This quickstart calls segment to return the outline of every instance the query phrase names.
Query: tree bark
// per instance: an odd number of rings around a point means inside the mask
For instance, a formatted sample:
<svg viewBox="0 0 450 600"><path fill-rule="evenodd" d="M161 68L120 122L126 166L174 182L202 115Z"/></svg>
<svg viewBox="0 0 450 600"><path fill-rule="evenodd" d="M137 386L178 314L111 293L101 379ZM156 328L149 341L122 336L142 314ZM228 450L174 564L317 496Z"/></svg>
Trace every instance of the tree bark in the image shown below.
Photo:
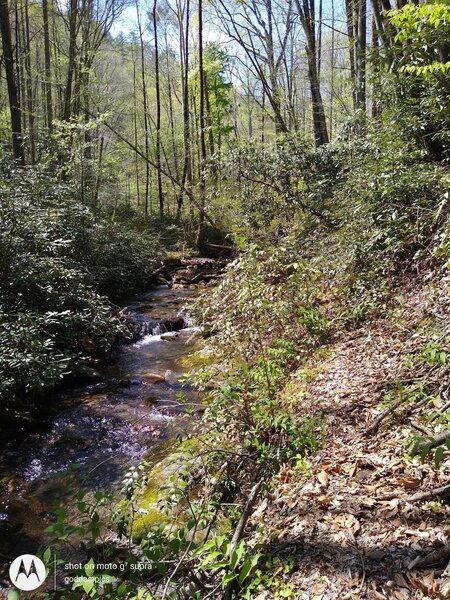
<svg viewBox="0 0 450 600"><path fill-rule="evenodd" d="M45 83L44 87L45 91L46 107L46 119L48 132L51 134L53 130L53 106L51 80L51 59L50 46L49 21L48 0L42 0L43 22L44 46Z"/></svg>
<svg viewBox="0 0 450 600"><path fill-rule="evenodd" d="M159 50L158 41L157 18L157 0L154 0L152 13L153 19L154 42L155 56L155 76L156 98L156 152L157 174L158 197L159 203L159 209L160 217L163 217L164 213L164 198L162 186L161 165L161 96L160 87L159 64Z"/></svg>
<svg viewBox="0 0 450 600"><path fill-rule="evenodd" d="M203 51L203 0L199 0L198 7L198 38L200 93L199 113L200 127L200 192L199 221L196 242L200 252L203 246L204 238L205 211L206 197L206 151L205 128L205 101L204 78Z"/></svg>
<svg viewBox="0 0 450 600"><path fill-rule="evenodd" d="M25 161L22 139L21 108L19 100L17 87L14 72L14 65L12 43L9 13L7 0L0 0L0 24L2 40L3 54L3 60L5 67L5 71L7 82L9 104L12 136L12 146L14 159L20 164L24 165Z"/></svg>
<svg viewBox="0 0 450 600"><path fill-rule="evenodd" d="M308 63L308 75L309 79L311 96L315 146L318 147L329 142L325 112L320 87L320 81L318 69L318 62L315 29L315 13L314 0L296 0L297 8L305 34L306 40L306 51Z"/></svg>
<svg viewBox="0 0 450 600"><path fill-rule="evenodd" d="M355 107L365 113L366 109L366 52L367 20L367 4L366 0L358 0L358 31L357 40L356 63L356 105Z"/></svg>
<svg viewBox="0 0 450 600"><path fill-rule="evenodd" d="M181 4L177 4L177 11L180 33L181 83L182 81L182 101L183 123L183 143L184 149L183 166L181 186L177 199L177 220L181 219L184 189L187 181L188 188L192 190L192 167L190 141L189 101L188 75L189 69L189 21L190 1L186 0L185 10L186 12L186 26L183 25L183 17Z"/></svg>
<svg viewBox="0 0 450 600"><path fill-rule="evenodd" d="M148 117L147 94L147 90L145 74L145 57L143 35L138 2L136 1L136 8L138 28L140 44L141 60L141 81L143 100L144 124L145 149L146 163L146 178L145 185L144 208L145 217L148 217L149 209L150 174L150 166L148 161L149 157L149 124ZM150 203L150 213L152 212Z"/></svg>
<svg viewBox="0 0 450 600"><path fill-rule="evenodd" d="M63 117L64 120L69 121L72 115L72 98L73 84L75 72L76 50L76 37L78 14L78 0L70 0L70 5L68 18L69 20L68 26L69 30L69 42L68 65L65 95Z"/></svg>

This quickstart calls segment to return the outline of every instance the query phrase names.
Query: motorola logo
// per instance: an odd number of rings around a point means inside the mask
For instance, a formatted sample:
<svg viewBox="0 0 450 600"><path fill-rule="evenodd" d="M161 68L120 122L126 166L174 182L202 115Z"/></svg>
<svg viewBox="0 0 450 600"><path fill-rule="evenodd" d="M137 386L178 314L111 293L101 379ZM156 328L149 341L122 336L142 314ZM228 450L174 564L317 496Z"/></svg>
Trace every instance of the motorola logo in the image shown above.
<svg viewBox="0 0 450 600"><path fill-rule="evenodd" d="M9 571L9 577L14 586L20 590L25 591L30 591L35 590L42 585L46 578L47 574L45 565L40 558L30 554L23 554L15 559L11 564Z"/></svg>

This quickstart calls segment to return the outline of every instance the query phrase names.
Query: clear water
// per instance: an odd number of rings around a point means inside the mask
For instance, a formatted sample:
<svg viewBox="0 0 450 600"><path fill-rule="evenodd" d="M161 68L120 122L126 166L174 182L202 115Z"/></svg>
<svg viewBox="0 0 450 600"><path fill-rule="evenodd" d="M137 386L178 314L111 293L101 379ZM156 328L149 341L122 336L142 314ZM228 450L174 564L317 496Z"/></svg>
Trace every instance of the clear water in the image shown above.
<svg viewBox="0 0 450 600"><path fill-rule="evenodd" d="M102 377L129 383L107 391L103 383L87 385L65 391L61 399L65 408L53 418L47 429L23 431L15 440L3 444L1 452L0 493L0 586L8 587L7 566L17 556L26 552L34 553L45 540L44 530L53 518L53 500L59 500L70 510L76 489L81 486L89 490L110 490L118 486L128 468L156 452L161 443L190 429L193 417L186 415L184 402L194 403L201 402L198 393L180 381L189 369L183 365L183 360L199 347L199 330L191 325L183 308L194 296L196 290L159 287L128 304L128 314L138 323L144 336L135 343L122 346L113 360L98 368ZM166 335L168 322L178 320L181 315L186 326L180 330ZM71 465L76 465L76 476L71 470Z"/></svg>

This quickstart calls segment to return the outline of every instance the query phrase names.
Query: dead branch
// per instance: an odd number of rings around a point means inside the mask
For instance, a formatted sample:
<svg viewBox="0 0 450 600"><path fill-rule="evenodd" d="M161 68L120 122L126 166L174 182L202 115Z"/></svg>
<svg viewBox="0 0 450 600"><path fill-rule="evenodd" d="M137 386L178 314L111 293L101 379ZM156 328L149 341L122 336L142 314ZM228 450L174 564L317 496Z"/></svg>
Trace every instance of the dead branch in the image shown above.
<svg viewBox="0 0 450 600"><path fill-rule="evenodd" d="M450 543L444 546L433 551L425 556L421 557L416 557L408 566L408 570L416 569L420 569L428 566L434 564L440 563L449 558L450 556Z"/></svg>
<svg viewBox="0 0 450 600"><path fill-rule="evenodd" d="M261 479L252 489L250 493L243 511L233 536L230 546L229 552L231 556L236 548L243 535L246 524L251 513L260 491L263 483Z"/></svg>
<svg viewBox="0 0 450 600"><path fill-rule="evenodd" d="M263 481L261 480L252 488L232 538L229 551L230 559L232 555L243 535L247 523L262 486ZM223 569L219 568L214 569L208 574L201 571L196 573L195 581L192 581L181 590L182 598L190 598L197 591L208 587L208 580L210 581ZM224 593L224 598L228 598L227 593L228 587Z"/></svg>
<svg viewBox="0 0 450 600"><path fill-rule="evenodd" d="M429 438L425 439L419 443L411 454L414 456L421 453L423 450L435 448L445 443L450 437L450 430L446 430L435 436L430 436Z"/></svg>
<svg viewBox="0 0 450 600"><path fill-rule="evenodd" d="M411 496L405 498L398 498L398 496L398 492L394 492L375 497L375 501L385 501L395 499L399 499L399 502L404 503L414 503L429 500L438 496L443 495L450 492L450 484L446 484L446 485L435 488L426 492L419 492Z"/></svg>
<svg viewBox="0 0 450 600"><path fill-rule="evenodd" d="M403 397L392 405L380 413L374 420L370 426L366 429L365 434L368 435L375 433L382 421L388 416L395 411L395 409L399 407L404 401Z"/></svg>
<svg viewBox="0 0 450 600"><path fill-rule="evenodd" d="M261 480L255 484L250 493L232 539L229 550L229 558L230 560L243 535L248 520L252 512L255 503L257 499L262 486L263 481ZM223 596L224 600L230 600L232 595L233 582L230 582L225 589Z"/></svg>

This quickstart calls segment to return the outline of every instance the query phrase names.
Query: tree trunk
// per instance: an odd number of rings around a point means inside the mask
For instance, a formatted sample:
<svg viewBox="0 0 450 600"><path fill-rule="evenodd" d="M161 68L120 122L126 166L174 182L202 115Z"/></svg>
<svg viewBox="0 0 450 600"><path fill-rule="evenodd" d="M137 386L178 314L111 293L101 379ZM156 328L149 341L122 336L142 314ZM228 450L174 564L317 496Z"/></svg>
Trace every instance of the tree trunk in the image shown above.
<svg viewBox="0 0 450 600"><path fill-rule="evenodd" d="M159 65L159 51L158 42L157 19L157 0L154 0L153 9L152 13L153 17L154 44L155 54L155 75L156 97L156 152L157 174L157 180L160 218L164 216L164 199L162 186L161 165L161 97L160 88Z"/></svg>
<svg viewBox="0 0 450 600"><path fill-rule="evenodd" d="M45 84L46 114L47 128L49 133L51 134L53 130L53 103L52 98L51 75L51 59L50 46L49 23L48 0L42 0L43 22L44 46L45 76Z"/></svg>
<svg viewBox="0 0 450 600"><path fill-rule="evenodd" d="M143 35L138 2L136 1L136 8L138 28L140 44L141 60L141 80L143 99L144 125L145 147L145 155L147 159L146 164L146 179L145 186L144 209L145 218L147 217L149 212L149 202L150 180L150 166L148 161L149 155L149 126L147 100L147 90L145 74L145 57ZM150 203L150 213L152 212Z"/></svg>
<svg viewBox="0 0 450 600"><path fill-rule="evenodd" d="M8 94L10 113L12 136L12 146L14 159L20 164L25 164L24 151L22 141L21 109L19 100L17 87L14 72L14 66L12 44L10 21L7 0L0 0L0 25L2 38L3 56L3 60L7 82Z"/></svg>
<svg viewBox="0 0 450 600"><path fill-rule="evenodd" d="M181 219L181 215L183 204L183 197L186 180L188 183L188 189L192 190L192 167L190 143L189 101L188 75L189 71L189 19L190 1L186 0L185 11L186 9L186 24L183 28L183 17L181 8L178 4L178 16L180 32L180 46L181 68L183 127L183 137L184 153L183 168L181 186L177 199L177 220Z"/></svg>
<svg viewBox="0 0 450 600"><path fill-rule="evenodd" d="M206 152L205 129L205 101L204 78L203 55L203 0L199 0L198 7L198 38L200 93L199 113L200 125L200 193L199 216L199 222L197 234L197 246L201 252L203 247L204 237L205 210L206 198Z"/></svg>
<svg viewBox="0 0 450 600"><path fill-rule="evenodd" d="M306 51L308 62L308 72L312 104L312 110L314 134L315 146L318 147L329 142L325 112L320 87L320 79L318 69L318 60L316 44L315 25L315 13L314 0L296 0L296 3L303 29L304 29L306 40Z"/></svg>
<svg viewBox="0 0 450 600"><path fill-rule="evenodd" d="M66 84L64 105L63 118L64 120L69 121L72 115L72 91L75 71L76 49L76 37L78 14L78 0L70 0L69 17L68 15L69 22L68 26L69 30L69 48L67 77Z"/></svg>
<svg viewBox="0 0 450 600"><path fill-rule="evenodd" d="M358 0L358 27L356 55L356 103L355 107L365 113L366 109L366 60L367 10L366 0Z"/></svg>
<svg viewBox="0 0 450 600"><path fill-rule="evenodd" d="M353 106L356 107L356 58L355 54L356 50L356 46L354 22L354 2L358 0L345 0L347 27L349 50L350 70L350 74L352 89Z"/></svg>
<svg viewBox="0 0 450 600"><path fill-rule="evenodd" d="M29 9L28 0L26 0L23 8L24 12L23 24L24 24L25 57L26 94L27 117L28 123L29 151L29 159L31 164L34 165L36 160L35 129L35 120L34 109L32 76L31 63L31 47L30 38L29 15Z"/></svg>

